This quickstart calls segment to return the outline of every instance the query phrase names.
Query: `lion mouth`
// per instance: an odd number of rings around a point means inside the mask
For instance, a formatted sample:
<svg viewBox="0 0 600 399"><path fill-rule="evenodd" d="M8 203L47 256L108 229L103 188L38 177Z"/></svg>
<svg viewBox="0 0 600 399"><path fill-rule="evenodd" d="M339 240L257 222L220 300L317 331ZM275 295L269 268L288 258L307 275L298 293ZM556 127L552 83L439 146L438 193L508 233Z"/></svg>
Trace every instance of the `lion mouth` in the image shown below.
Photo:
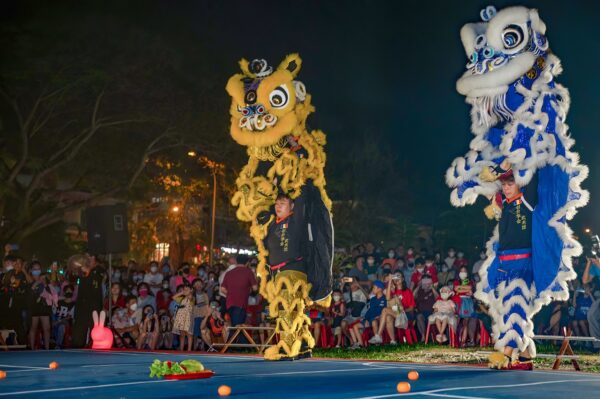
<svg viewBox="0 0 600 399"><path fill-rule="evenodd" d="M458 92L469 97L474 97L495 95L503 93L508 89L508 85L522 76L531 68L535 61L535 54L527 52L510 58L498 57L494 59L474 65L470 65L470 67L457 82L456 87Z"/></svg>
<svg viewBox="0 0 600 399"><path fill-rule="evenodd" d="M277 123L278 118L271 114L264 114L260 115L245 116L239 120L239 127L245 129L249 131L255 131L259 132L273 126Z"/></svg>

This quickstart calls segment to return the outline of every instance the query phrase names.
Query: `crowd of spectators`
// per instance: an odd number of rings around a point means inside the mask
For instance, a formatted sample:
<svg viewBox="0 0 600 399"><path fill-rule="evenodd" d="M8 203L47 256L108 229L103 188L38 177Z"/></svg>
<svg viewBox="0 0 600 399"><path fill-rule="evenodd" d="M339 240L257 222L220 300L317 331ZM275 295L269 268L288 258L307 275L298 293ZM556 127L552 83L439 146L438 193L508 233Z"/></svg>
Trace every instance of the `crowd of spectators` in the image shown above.
<svg viewBox="0 0 600 399"><path fill-rule="evenodd" d="M108 313L116 348L200 350L214 350L213 345L227 341L227 327L242 324L273 327L265 301L258 293L257 260L241 255L213 264L192 265L184 263L176 267L166 260L143 265L131 260L128 264L112 268L110 279L105 265L94 258L92 266L83 270L68 270L56 262L46 266L35 260L27 262L17 255L9 254L4 257L0 278L0 330L12 332L4 336L7 343L20 343L32 348L88 347L92 310L103 310ZM474 298L479 270L485 258L485 251L471 264L462 251L449 248L445 254L400 246L383 251L371 243L356 245L336 267L331 307L306 309L317 345L354 348L385 343L399 344L399 329L412 334L416 340L425 341L428 329L430 333L428 340L446 345L454 337L460 346L476 346L483 329L491 333L491 321L486 306ZM561 327L571 327L576 335L590 335L586 314L598 293L593 281L584 285L579 277L570 283L571 299L566 302L554 302L544 308L535 318L536 334L559 334ZM264 343L267 334L260 330L256 338ZM576 259L575 270L581 266Z"/></svg>

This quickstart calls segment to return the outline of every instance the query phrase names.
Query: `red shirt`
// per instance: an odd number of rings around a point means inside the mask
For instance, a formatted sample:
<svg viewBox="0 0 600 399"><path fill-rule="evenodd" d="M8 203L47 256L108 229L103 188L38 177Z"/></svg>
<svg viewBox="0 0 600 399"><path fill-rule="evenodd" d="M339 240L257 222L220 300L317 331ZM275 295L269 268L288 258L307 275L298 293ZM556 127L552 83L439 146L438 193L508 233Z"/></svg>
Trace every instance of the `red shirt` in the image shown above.
<svg viewBox="0 0 600 399"><path fill-rule="evenodd" d="M407 288L404 290L396 290L393 295L401 299L402 306L405 310L411 308L415 308L416 306L413 294L411 290Z"/></svg>
<svg viewBox="0 0 600 399"><path fill-rule="evenodd" d="M123 295L119 295L119 296L116 301L112 301L112 309L119 308L125 308L126 306L125 298ZM109 306L108 301L109 298L105 298L104 303L104 309L108 311Z"/></svg>
<svg viewBox="0 0 600 399"><path fill-rule="evenodd" d="M435 265L432 264L431 266L427 267L425 267L423 273L421 273L417 270L414 271L411 277L411 283L412 281L414 288L418 285L424 274L429 274L431 277L434 284L438 282L437 271Z"/></svg>
<svg viewBox="0 0 600 399"><path fill-rule="evenodd" d="M157 293L156 297L157 311L163 309L168 310L169 306L170 305L172 296L171 297L170 292L168 296L164 296L165 290L161 290Z"/></svg>
<svg viewBox="0 0 600 399"><path fill-rule="evenodd" d="M257 285L257 281L252 271L248 268L244 266L238 266L226 273L222 285L227 291L226 308L237 307L246 308L249 295L251 292L253 286Z"/></svg>

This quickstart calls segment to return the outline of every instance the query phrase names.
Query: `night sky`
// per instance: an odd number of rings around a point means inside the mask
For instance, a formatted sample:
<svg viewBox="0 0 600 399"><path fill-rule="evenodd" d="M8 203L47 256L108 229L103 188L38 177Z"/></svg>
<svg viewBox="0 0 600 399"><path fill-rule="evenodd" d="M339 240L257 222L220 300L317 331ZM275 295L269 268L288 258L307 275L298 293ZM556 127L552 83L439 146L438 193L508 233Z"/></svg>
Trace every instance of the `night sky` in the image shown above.
<svg viewBox="0 0 600 399"><path fill-rule="evenodd" d="M572 105L566 121L577 144L573 150L579 152L583 163L589 165L591 174L583 186L592 192L592 201L576 218L576 230L588 226L600 232L600 213L595 211L595 198L600 195L600 148L597 144L600 131L599 91L600 80L598 76L600 32L600 1L590 1L390 1L224 1L151 1L101 6L104 11L124 15L131 23L150 27L171 40L184 36L196 40L202 49L204 62L216 65L215 78L222 82L223 91L211 95L227 97L224 88L227 78L238 70L237 61L241 58L265 58L276 66L287 53L298 52L304 60L299 79L304 82L318 111L309 118L310 127L322 129L328 134L330 162L346 154L335 152L335 142L353 140L360 132L371 131L381 135L402 161L398 166L411 165L403 173L427 181L417 194L425 204L438 211L449 207L449 190L445 185L443 176L452 159L465 153L471 140L469 108L455 89L455 81L463 72L467 61L458 35L463 23L479 21L479 10L491 3L498 8L520 4L538 9L546 25L550 47L563 62L564 73L556 79L570 90ZM228 131L216 132L227 139Z"/></svg>
<svg viewBox="0 0 600 399"><path fill-rule="evenodd" d="M455 80L463 73L466 59L458 33L464 23L478 21L480 9L492 3L499 9L511 5L523 5L537 9L546 25L551 49L563 61L564 73L556 79L570 90L572 105L566 121L576 142L573 150L580 153L583 163L589 165L591 174L583 186L591 191L593 201L575 218L577 229L589 226L600 231L600 212L595 211L594 200L600 193L600 145L599 78L596 72L600 63L598 48L600 41L600 1L551 1L315 1L270 1L198 3L186 10L170 2L161 9L187 20L199 39L208 43L215 56L229 58L231 67L225 74L236 72L238 58L266 58L276 65L287 52L299 52L304 60L300 78L312 94L317 111L310 119L311 126L321 128L328 134L329 140L351 140L356 132L367 129L381 132L400 156L416 168L420 177L430 182L431 192L418 193L436 208L448 206L449 191L444 184L443 175L454 157L465 154L471 139L469 109L455 89ZM333 152L329 157L344 156Z"/></svg>

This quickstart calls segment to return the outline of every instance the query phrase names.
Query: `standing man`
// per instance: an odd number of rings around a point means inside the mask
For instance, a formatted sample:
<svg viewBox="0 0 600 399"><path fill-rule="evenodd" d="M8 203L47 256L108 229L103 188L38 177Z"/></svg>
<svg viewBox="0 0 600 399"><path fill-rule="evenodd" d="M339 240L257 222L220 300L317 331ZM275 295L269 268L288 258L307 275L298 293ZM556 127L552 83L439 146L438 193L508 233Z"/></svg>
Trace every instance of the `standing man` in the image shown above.
<svg viewBox="0 0 600 399"><path fill-rule="evenodd" d="M600 298L595 298L588 312L587 317L589 325L590 336L600 339ZM587 258L585 269L582 278L583 284L590 284L595 277L600 280L600 258L596 255L592 258ZM596 350L600 350L600 343L594 341L593 345Z"/></svg>
<svg viewBox="0 0 600 399"><path fill-rule="evenodd" d="M238 325L245 323L246 317L246 310L249 294L258 289L258 284L255 276L247 266L249 259L247 255L239 254L236 258L237 266L231 270L226 274L221 287L221 293L226 296L226 308L231 320L232 327Z"/></svg>
<svg viewBox="0 0 600 399"><path fill-rule="evenodd" d="M500 352L491 354L489 368L521 370L533 370L533 365L531 357L535 350L535 345L532 339L533 329L531 304L533 300L533 287L534 277L532 263L532 234L533 214L537 201L537 188L535 183L531 182L526 193L516 184L510 165L505 163L501 169L504 173L499 174L502 190L502 203L497 210L500 216L498 227L499 235L499 245L496 262L488 269L488 280L490 287L494 289L497 302L491 308L498 316L495 321L500 334L496 338L496 347ZM518 360L512 363L512 355L515 350L519 351Z"/></svg>
<svg viewBox="0 0 600 399"><path fill-rule="evenodd" d="M79 279L72 336L72 344L74 348L82 348L87 345L89 333L93 327L92 313L95 311L100 312L103 308L103 284L106 278L106 273L103 267L97 264L96 256L90 256L89 261L80 267Z"/></svg>

